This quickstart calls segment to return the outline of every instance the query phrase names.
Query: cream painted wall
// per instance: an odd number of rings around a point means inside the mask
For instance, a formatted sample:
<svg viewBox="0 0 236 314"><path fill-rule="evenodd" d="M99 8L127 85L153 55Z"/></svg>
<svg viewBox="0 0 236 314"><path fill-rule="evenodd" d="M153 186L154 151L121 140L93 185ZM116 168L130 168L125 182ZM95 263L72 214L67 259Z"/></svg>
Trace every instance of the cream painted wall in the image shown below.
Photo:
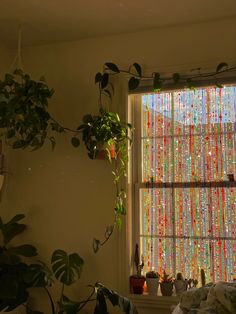
<svg viewBox="0 0 236 314"><path fill-rule="evenodd" d="M45 260L49 260L50 253L56 248L60 248L70 251L78 251L86 261L78 293L75 287L71 292L73 297L84 294L84 285L98 280L117 290L119 284L119 265L125 258L119 254L119 245L117 233L96 256L92 251L92 237L102 237L105 226L111 223L113 218L114 194L109 165L102 161L90 161L87 157L83 146L77 150L71 147L69 136L62 135L57 137L57 143L54 153L50 149L50 145L46 145L43 149L32 153L27 151L10 151L8 163L10 173L7 184L7 188L4 194L3 211L6 216L10 213L23 212L27 214L27 222L30 226L23 239L38 246L40 255ZM50 105L52 114L66 126L75 127L79 125L83 115L88 112L97 112L97 92L94 82L94 74L101 69L104 62L111 61L125 67L134 62L139 62L147 73L154 71L168 72L173 71L182 71L201 66L210 68L222 61L236 64L236 20L230 19L220 21L159 29L123 35L72 42L25 48L23 52L23 58L24 70L31 73L36 79L43 74L46 78L49 85L55 89L55 94ZM125 106L126 101L124 91L120 107Z"/></svg>

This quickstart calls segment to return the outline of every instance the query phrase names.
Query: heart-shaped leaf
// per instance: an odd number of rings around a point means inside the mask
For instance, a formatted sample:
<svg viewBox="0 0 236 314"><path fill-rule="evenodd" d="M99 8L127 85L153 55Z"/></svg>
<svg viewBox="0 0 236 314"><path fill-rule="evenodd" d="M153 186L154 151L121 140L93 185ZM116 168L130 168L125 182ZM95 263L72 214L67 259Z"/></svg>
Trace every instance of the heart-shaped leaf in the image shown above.
<svg viewBox="0 0 236 314"><path fill-rule="evenodd" d="M137 63L133 63L133 65L137 72L140 77L142 76L142 71L141 66Z"/></svg>
<svg viewBox="0 0 236 314"><path fill-rule="evenodd" d="M139 86L140 80L137 78L133 77L132 76L129 80L128 84L129 90L133 90L137 88Z"/></svg>
<svg viewBox="0 0 236 314"><path fill-rule="evenodd" d="M116 64L110 62L106 62L108 63L105 63L105 65L108 69L112 71L112 72L119 73L120 71Z"/></svg>
<svg viewBox="0 0 236 314"><path fill-rule="evenodd" d="M80 142L79 138L75 137L72 137L71 141L72 145L76 148L80 146Z"/></svg>
<svg viewBox="0 0 236 314"><path fill-rule="evenodd" d="M219 72L223 70L223 69L228 67L228 64L224 62L220 62L222 63L219 63L216 69L216 72Z"/></svg>

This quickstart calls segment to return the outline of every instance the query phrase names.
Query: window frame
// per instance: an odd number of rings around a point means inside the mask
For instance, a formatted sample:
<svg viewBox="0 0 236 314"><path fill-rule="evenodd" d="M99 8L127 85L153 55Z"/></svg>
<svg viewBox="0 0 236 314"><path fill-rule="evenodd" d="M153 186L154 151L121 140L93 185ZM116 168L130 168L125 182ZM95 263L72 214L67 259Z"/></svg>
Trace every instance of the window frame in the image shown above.
<svg viewBox="0 0 236 314"><path fill-rule="evenodd" d="M135 130L132 150L129 157L130 163L129 169L132 187L129 196L132 199L129 203L129 208L132 213L132 224L133 228L132 233L132 249L135 245L135 243L140 243L140 203L139 190L143 188L165 188L170 187L174 192L175 188L192 187L196 188L229 187L236 187L236 181L233 182L229 181L203 181L197 182L193 181L189 182L185 182L145 183L141 182L142 176L142 163L141 159L142 154L141 150L142 145L139 145L141 141L141 98L140 94L153 93L152 87L150 85L146 85L139 88L137 92L129 95L129 121L134 124ZM173 92L181 90L187 87L183 84L176 85L169 85L161 91L163 92ZM216 86L215 81L211 80L209 81L200 81L196 83L196 88L214 87ZM227 86L230 85L236 85L236 78L223 78L223 85ZM185 238L178 235L177 237L174 230L174 235L170 237L174 240L178 238ZM226 237L219 238L223 240L225 239L232 240L235 238ZM138 161L138 169L134 170L135 166L134 166ZM174 265L174 277L176 274L176 265ZM205 237L208 239L218 239L215 237ZM190 237L187 238L201 239L201 237ZM173 138L173 133L171 137Z"/></svg>

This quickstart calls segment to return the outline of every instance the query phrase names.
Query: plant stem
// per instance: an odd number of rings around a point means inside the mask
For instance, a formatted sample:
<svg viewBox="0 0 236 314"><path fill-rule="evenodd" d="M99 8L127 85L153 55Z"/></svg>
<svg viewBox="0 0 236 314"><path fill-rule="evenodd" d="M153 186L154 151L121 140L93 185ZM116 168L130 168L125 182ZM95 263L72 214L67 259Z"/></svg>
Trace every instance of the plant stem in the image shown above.
<svg viewBox="0 0 236 314"><path fill-rule="evenodd" d="M47 294L49 298L52 312L52 314L56 314L55 309L54 302L52 297L49 291L46 287L43 287Z"/></svg>
<svg viewBox="0 0 236 314"><path fill-rule="evenodd" d="M93 286L93 290L92 293L88 296L86 300L80 302L82 305L78 308L78 312L89 302L97 300L95 299L91 299L95 292L95 288Z"/></svg>

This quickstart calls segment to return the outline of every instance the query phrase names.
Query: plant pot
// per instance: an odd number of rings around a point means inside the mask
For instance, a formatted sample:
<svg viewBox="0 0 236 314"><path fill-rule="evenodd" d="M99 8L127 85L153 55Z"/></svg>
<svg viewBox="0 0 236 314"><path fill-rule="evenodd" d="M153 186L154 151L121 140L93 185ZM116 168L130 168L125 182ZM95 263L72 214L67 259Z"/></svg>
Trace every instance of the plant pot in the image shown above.
<svg viewBox="0 0 236 314"><path fill-rule="evenodd" d="M141 276L143 277L130 276L130 287L131 293L138 294L143 294L143 288L145 281L145 277Z"/></svg>
<svg viewBox="0 0 236 314"><path fill-rule="evenodd" d="M173 293L173 283L171 282L162 282L160 285L162 295L165 296L171 296Z"/></svg>
<svg viewBox="0 0 236 314"><path fill-rule="evenodd" d="M187 290L187 281L183 280L175 280L174 282L175 292L176 290L176 295L180 295L185 291Z"/></svg>
<svg viewBox="0 0 236 314"><path fill-rule="evenodd" d="M148 292L149 295L157 295L157 293L159 285L159 278L146 278L146 280Z"/></svg>
<svg viewBox="0 0 236 314"><path fill-rule="evenodd" d="M115 144L110 145L106 144L101 145L98 149L100 151L98 152L97 159L101 160L110 159L115 159L117 154L116 153L116 149Z"/></svg>

